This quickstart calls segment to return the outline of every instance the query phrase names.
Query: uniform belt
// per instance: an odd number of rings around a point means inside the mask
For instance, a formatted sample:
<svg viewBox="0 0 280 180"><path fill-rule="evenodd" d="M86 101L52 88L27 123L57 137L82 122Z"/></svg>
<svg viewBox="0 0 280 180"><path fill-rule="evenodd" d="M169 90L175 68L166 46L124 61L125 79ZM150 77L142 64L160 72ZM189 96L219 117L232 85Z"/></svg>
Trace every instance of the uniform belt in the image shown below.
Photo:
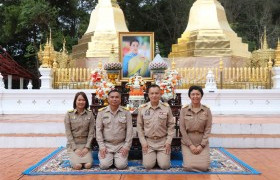
<svg viewBox="0 0 280 180"><path fill-rule="evenodd" d="M79 137L74 137L74 139L76 142L77 143L86 143L87 139L87 137L85 136L77 136Z"/></svg>
<svg viewBox="0 0 280 180"><path fill-rule="evenodd" d="M155 136L151 137L145 137L149 139L156 140L166 137L167 136L158 137L160 136Z"/></svg>
<svg viewBox="0 0 280 180"><path fill-rule="evenodd" d="M195 131L188 131L188 133L197 134L203 134L203 132Z"/></svg>
<svg viewBox="0 0 280 180"><path fill-rule="evenodd" d="M80 139L87 139L87 136L77 136L79 137L75 137L73 138Z"/></svg>

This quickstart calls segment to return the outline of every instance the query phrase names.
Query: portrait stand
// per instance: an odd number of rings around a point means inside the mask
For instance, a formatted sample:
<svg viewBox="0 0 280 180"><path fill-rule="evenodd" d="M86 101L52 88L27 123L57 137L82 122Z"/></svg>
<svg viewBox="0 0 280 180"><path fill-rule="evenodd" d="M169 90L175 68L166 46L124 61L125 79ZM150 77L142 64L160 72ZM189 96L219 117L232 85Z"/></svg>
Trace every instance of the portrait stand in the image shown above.
<svg viewBox="0 0 280 180"><path fill-rule="evenodd" d="M181 101L181 93L176 93L176 98L174 99L170 99L167 103L170 105L173 115L175 119L175 137L173 138L172 145L172 151L180 151L181 149L181 136L179 132L179 120L180 110L182 106ZM98 113L98 109L105 107L104 102L99 100L96 96L96 94L92 92L92 99L90 107L92 111L95 116L96 117ZM122 82L121 86L116 86L116 89L120 91L122 93L121 104L122 106L126 107L129 102L129 89L125 88L126 82ZM137 151L141 150L141 145L137 136L133 138L132 146L131 150ZM135 128L137 125L137 121L138 109L137 109L131 113L133 126ZM93 144L93 149L96 150L98 149L98 146L95 138L94 137ZM145 103L149 101L148 94L144 92L144 98ZM147 82L146 84L147 90L151 83L151 82Z"/></svg>

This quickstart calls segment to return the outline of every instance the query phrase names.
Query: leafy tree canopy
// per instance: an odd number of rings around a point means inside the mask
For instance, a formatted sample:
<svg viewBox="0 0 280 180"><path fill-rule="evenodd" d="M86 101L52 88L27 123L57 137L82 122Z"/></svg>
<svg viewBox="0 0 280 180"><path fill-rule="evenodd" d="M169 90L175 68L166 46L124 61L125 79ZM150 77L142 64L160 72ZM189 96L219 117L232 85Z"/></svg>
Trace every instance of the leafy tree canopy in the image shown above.
<svg viewBox="0 0 280 180"><path fill-rule="evenodd" d="M6 48L16 61L30 70L34 70L38 66L36 54L38 50L40 43L44 44L48 36L51 28L54 45L56 50L62 49L63 38L66 38L68 51L71 52L73 45L77 44L78 40L85 32L88 26L91 11L92 11L99 0L11 0L1 0L0 5L0 45ZM195 0L117 0L125 15L127 25L130 31L138 31L155 32L155 40L159 43L162 56L167 56L171 49L171 45L174 44L184 31L187 25L189 13L191 7ZM249 44L249 51L260 48L260 40L263 34L263 30L265 26L267 27L268 43L271 48L276 48L277 38L280 34L280 0L220 0L226 11L227 17L230 24L233 29L245 42Z"/></svg>

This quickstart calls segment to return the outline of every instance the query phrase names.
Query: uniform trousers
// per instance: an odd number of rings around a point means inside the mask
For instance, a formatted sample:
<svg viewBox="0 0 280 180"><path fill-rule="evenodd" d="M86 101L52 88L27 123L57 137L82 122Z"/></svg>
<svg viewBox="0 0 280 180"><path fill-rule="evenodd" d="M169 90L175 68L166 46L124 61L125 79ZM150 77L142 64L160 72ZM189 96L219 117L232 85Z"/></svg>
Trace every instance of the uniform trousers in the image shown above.
<svg viewBox="0 0 280 180"><path fill-rule="evenodd" d="M98 156L100 163L99 165L101 169L107 169L114 164L117 169L125 169L127 167L128 163L128 155L125 156L125 157L121 154L123 153L115 152L110 152L106 153L105 158L102 159L100 156L100 152L99 151Z"/></svg>
<svg viewBox="0 0 280 180"><path fill-rule="evenodd" d="M166 169L170 168L170 154L167 154L166 151L165 145L166 141L166 137L164 137L156 140L150 138L146 138L148 145L148 151L145 155L143 152L143 166L147 169L152 169L155 165L156 163L156 161L161 169Z"/></svg>

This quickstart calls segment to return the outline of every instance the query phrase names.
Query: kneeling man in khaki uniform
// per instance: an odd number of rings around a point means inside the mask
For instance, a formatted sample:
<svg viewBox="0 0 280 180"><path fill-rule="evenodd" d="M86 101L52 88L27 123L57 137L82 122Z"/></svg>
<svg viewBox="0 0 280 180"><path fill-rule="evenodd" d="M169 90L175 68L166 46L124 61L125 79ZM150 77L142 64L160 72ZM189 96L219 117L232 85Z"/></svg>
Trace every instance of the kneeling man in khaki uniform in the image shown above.
<svg viewBox="0 0 280 180"><path fill-rule="evenodd" d="M121 94L117 90L113 90L109 92L108 98L109 106L106 107L99 110L97 117L96 124L96 139L98 143L99 147L99 151L98 155L100 163L100 169L107 169L114 164L117 169L126 169L128 162L128 155L132 142L133 134L132 117L129 111L124 108L120 106L121 100Z"/></svg>
<svg viewBox="0 0 280 180"><path fill-rule="evenodd" d="M143 166L147 169L152 169L155 165L157 161L160 168L165 169L170 168L170 162L171 144L175 131L174 127L175 125L171 109L167 103L163 103L160 101L161 95L160 87L157 85L151 85L148 91L148 96L151 101L143 105L139 109L137 120L137 129L140 142L142 147L143 155Z"/></svg>

